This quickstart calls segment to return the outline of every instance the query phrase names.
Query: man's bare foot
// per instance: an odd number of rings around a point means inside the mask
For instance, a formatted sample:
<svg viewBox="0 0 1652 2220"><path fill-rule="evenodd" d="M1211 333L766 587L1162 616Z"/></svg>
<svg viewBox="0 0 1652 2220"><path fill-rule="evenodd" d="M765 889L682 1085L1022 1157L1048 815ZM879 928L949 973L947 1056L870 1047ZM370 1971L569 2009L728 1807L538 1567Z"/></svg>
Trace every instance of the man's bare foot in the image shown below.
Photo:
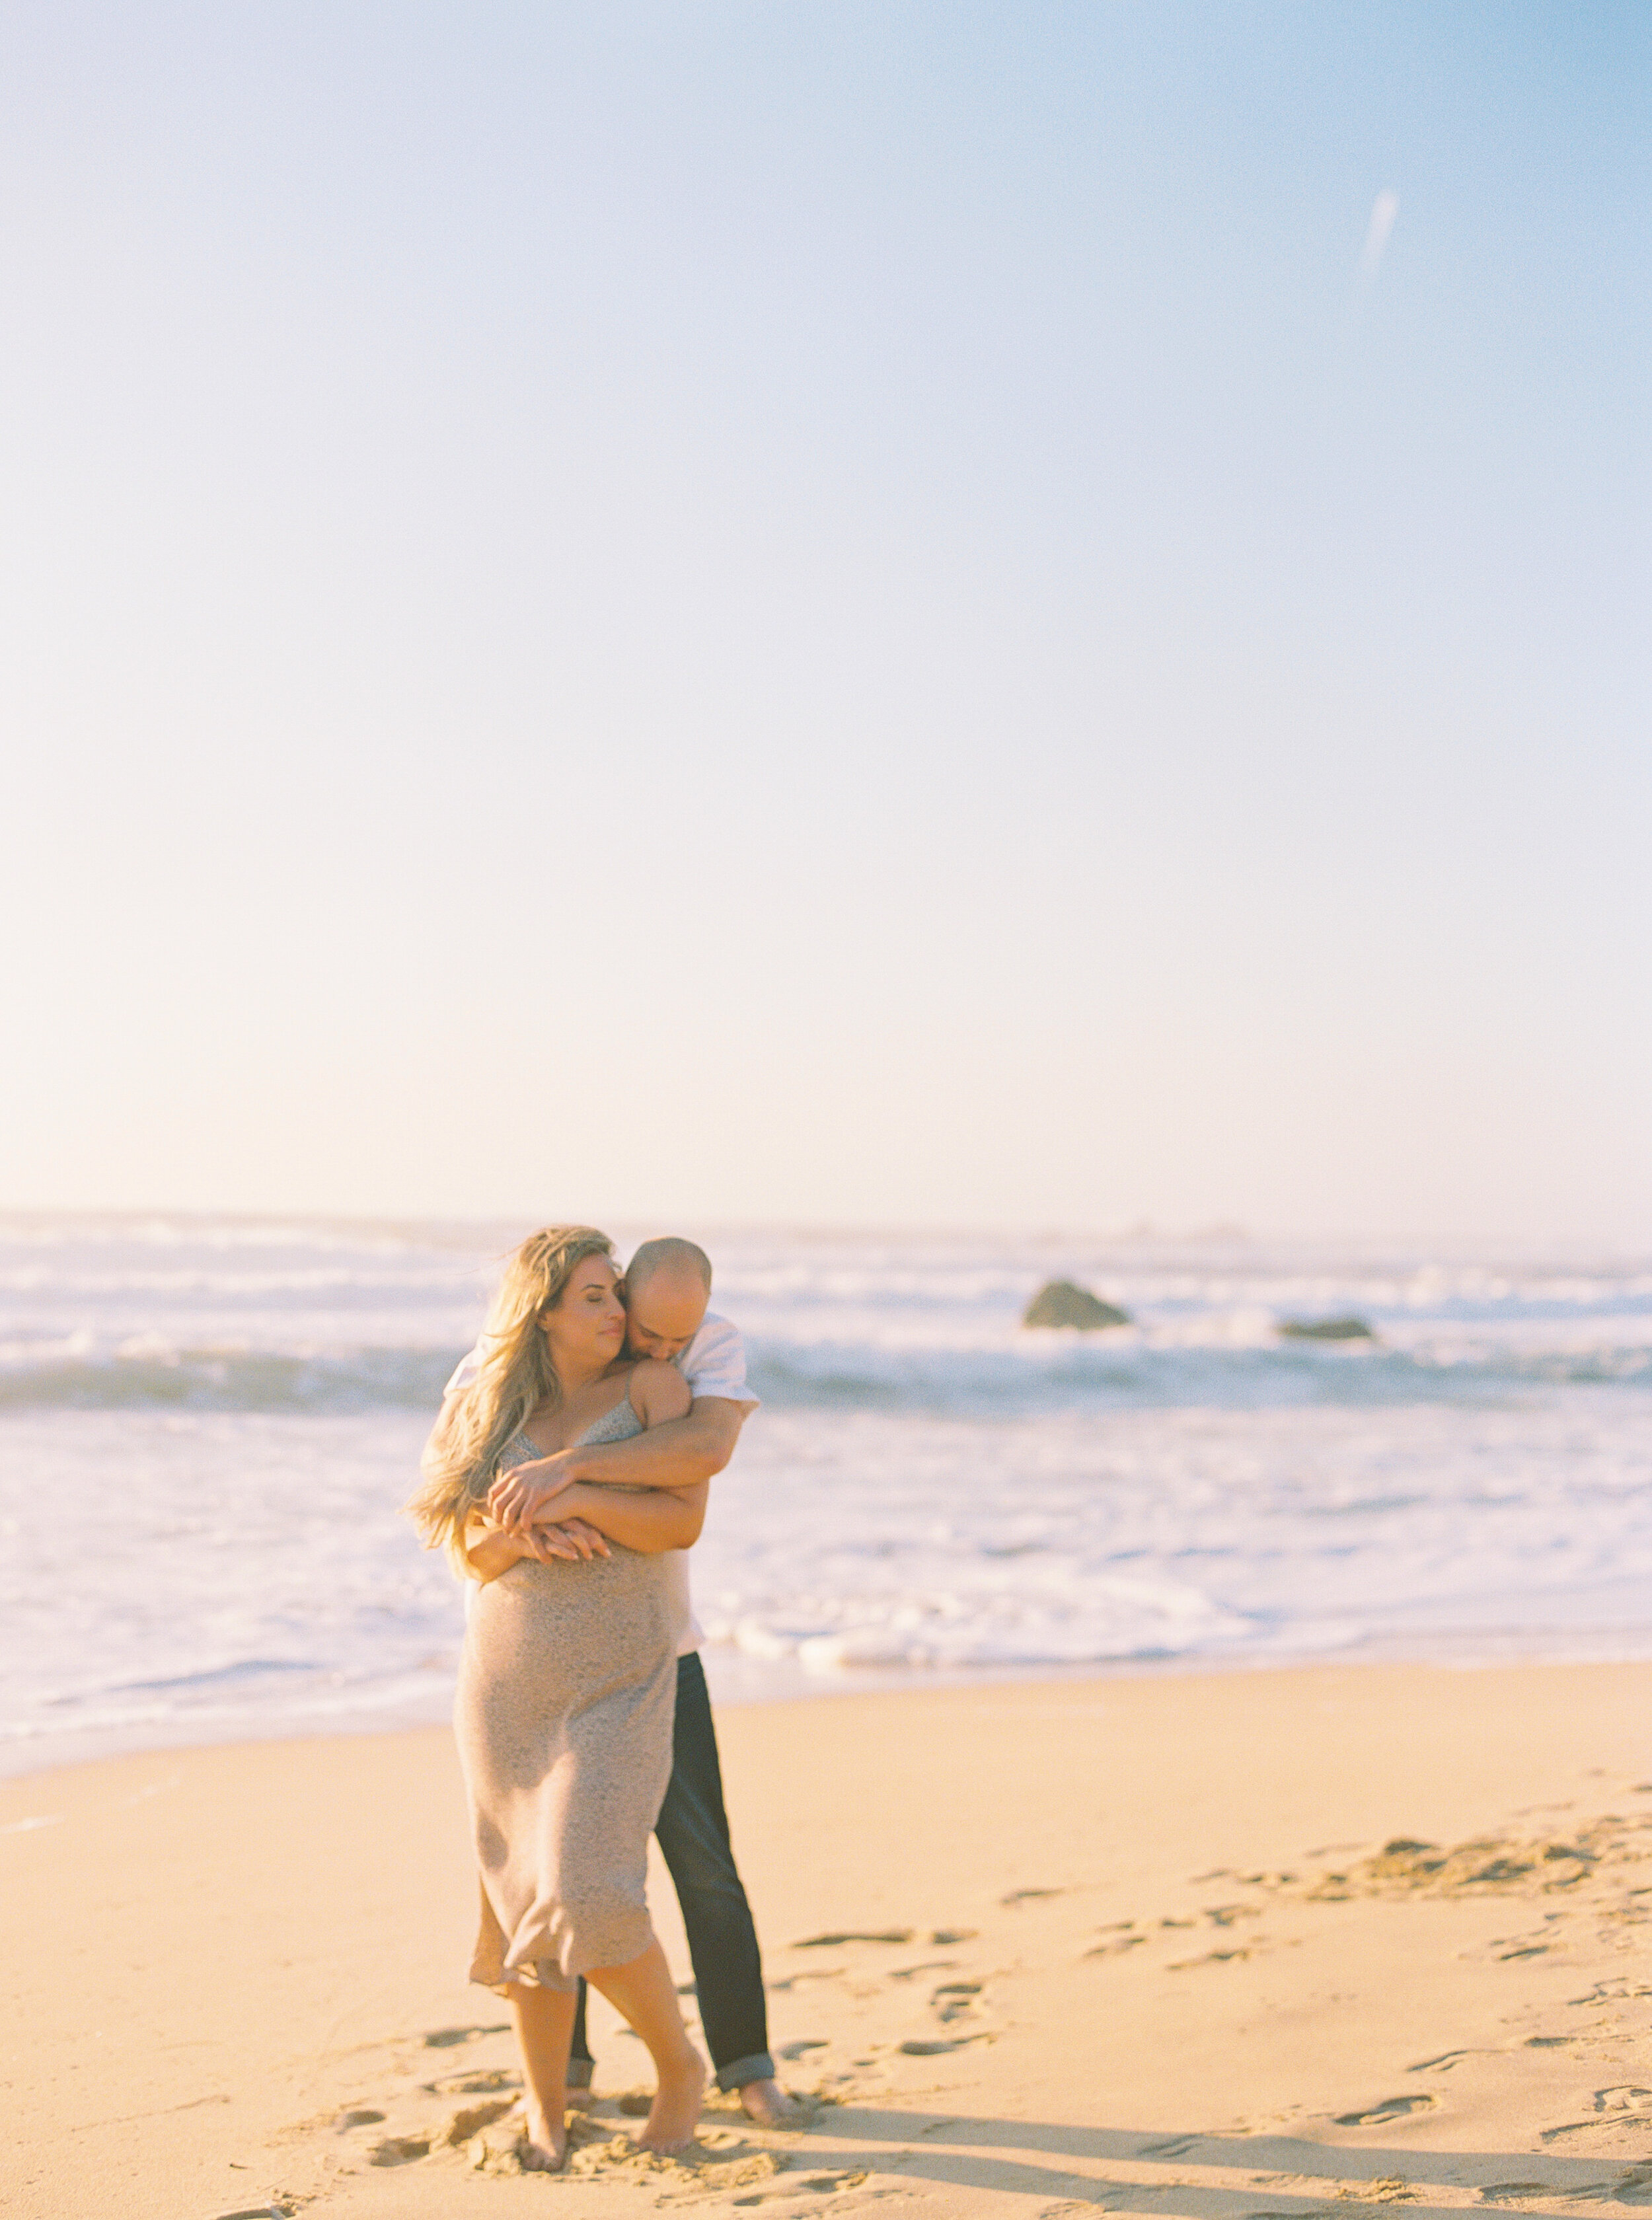
<svg viewBox="0 0 1652 2220"><path fill-rule="evenodd" d="M594 2102L594 2092L590 2084L570 2086L565 2090L565 2105L568 2109L586 2111L590 2110Z"/></svg>
<svg viewBox="0 0 1652 2220"><path fill-rule="evenodd" d="M670 2072L660 2072L658 2087L646 2122L635 2138L639 2146L665 2155L679 2153L690 2145L699 2117L708 2071L697 2053L689 2047Z"/></svg>
<svg viewBox="0 0 1652 2220"><path fill-rule="evenodd" d="M771 2130L794 2125L804 2117L805 2108L771 2077L744 2084L739 2091L739 2101L745 2114L757 2124Z"/></svg>
<svg viewBox="0 0 1652 2220"><path fill-rule="evenodd" d="M521 2161L524 2171L558 2173L563 2169L566 2156L566 2130L560 2117L553 2122L530 2095L524 2104L524 2136Z"/></svg>

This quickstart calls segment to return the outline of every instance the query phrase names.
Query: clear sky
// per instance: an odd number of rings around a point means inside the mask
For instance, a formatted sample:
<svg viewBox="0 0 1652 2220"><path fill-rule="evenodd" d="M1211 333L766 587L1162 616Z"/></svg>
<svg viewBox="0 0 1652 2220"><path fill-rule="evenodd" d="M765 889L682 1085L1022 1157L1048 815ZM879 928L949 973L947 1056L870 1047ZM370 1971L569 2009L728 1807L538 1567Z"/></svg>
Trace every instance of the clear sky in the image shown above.
<svg viewBox="0 0 1652 2220"><path fill-rule="evenodd" d="M1092 1228L1122 1223L1652 1237L1652 762L1648 744L1652 10L1644 6L810 0L137 6L55 0L0 13L0 714L5 737L0 1202Z"/></svg>

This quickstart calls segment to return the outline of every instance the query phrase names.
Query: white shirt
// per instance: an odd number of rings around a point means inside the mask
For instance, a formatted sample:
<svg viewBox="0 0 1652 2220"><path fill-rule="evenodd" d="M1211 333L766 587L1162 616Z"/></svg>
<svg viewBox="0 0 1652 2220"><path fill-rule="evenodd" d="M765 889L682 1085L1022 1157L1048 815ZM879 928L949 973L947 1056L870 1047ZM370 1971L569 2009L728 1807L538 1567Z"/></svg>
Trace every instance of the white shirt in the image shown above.
<svg viewBox="0 0 1652 2220"><path fill-rule="evenodd" d="M708 1312L697 1332L673 1361L682 1372L695 1400L714 1398L735 1401L747 1416L760 1405L747 1386L743 1337L732 1323ZM679 1656L698 1649L705 1638L692 1612L687 1550L664 1551ZM468 1387L478 1375L483 1354L483 1340L479 1340L461 1363L446 1384L446 1394ZM474 1584L467 1581L467 1610Z"/></svg>

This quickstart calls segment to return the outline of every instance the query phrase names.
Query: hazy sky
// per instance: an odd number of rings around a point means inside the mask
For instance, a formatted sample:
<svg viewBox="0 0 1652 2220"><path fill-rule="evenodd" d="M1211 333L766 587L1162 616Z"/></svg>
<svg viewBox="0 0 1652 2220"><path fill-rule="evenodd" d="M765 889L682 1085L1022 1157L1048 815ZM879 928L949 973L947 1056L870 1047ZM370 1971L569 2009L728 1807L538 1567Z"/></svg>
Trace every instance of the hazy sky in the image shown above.
<svg viewBox="0 0 1652 2220"><path fill-rule="evenodd" d="M1648 744L1652 9L1622 5L902 4L902 0L145 7L55 0L0 13L0 713L6 737L0 1201L822 1221L1524 1232L1652 1238L1652 767Z"/></svg>

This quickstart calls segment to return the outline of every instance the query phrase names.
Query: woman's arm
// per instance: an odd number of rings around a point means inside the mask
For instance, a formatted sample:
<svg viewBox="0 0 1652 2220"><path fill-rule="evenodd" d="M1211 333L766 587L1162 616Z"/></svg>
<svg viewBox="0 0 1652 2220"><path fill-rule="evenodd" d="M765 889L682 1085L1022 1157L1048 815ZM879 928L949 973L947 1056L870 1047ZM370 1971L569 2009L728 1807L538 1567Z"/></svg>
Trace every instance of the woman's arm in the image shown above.
<svg viewBox="0 0 1652 2220"><path fill-rule="evenodd" d="M600 1531L570 1513L568 1522L525 1529L504 1529L490 1524L479 1512L473 1514L466 1536L465 1557L480 1584L489 1584L521 1559L577 1561L609 1554L607 1540Z"/></svg>
<svg viewBox="0 0 1652 2220"><path fill-rule="evenodd" d="M464 1534L464 1556L469 1567L480 1583L488 1584L524 1557L538 1555L533 1535L484 1525L474 1513Z"/></svg>

